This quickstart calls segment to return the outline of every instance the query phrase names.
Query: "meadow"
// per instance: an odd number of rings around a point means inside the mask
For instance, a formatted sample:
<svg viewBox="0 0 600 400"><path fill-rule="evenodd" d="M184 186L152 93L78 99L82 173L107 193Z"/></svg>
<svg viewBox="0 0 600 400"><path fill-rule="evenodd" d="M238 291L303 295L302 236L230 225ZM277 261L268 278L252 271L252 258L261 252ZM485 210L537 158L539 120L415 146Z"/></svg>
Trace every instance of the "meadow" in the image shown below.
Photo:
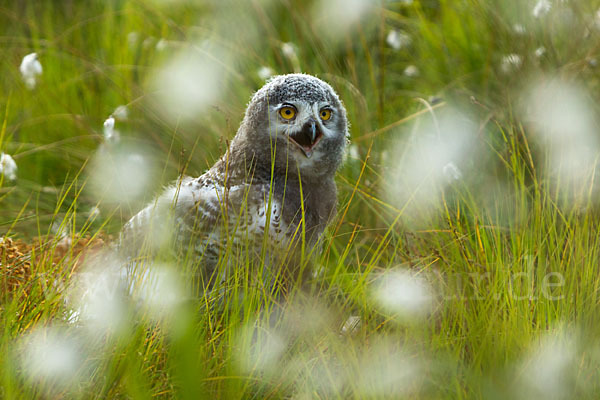
<svg viewBox="0 0 600 400"><path fill-rule="evenodd" d="M600 0L331 0L327 1L263 0L154 0L26 1L6 0L0 3L0 384L2 399L61 398L318 399L343 398L472 399L596 399L600 390L600 211L597 170L600 153ZM197 292L189 281L187 260L161 259L133 292L118 285L118 263L109 251L123 224L181 174L199 176L223 154L239 125L251 95L273 74L310 73L330 83L343 101L351 124L346 159L337 175L338 211L319 248L305 257L311 278L279 296L261 285L253 262L231 250L222 264L235 265L228 296Z"/></svg>

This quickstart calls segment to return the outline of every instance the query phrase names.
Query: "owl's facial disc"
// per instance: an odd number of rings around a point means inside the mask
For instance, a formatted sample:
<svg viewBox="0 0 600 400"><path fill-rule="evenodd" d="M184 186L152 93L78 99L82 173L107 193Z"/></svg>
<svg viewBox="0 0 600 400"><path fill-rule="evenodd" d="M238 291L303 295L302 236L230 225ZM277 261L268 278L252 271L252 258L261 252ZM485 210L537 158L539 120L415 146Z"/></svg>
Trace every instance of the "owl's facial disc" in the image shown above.
<svg viewBox="0 0 600 400"><path fill-rule="evenodd" d="M294 145L298 146L308 159L312 156L314 147L316 146L323 136L318 124L313 118L310 118L302 127L298 132L290 132L287 137Z"/></svg>

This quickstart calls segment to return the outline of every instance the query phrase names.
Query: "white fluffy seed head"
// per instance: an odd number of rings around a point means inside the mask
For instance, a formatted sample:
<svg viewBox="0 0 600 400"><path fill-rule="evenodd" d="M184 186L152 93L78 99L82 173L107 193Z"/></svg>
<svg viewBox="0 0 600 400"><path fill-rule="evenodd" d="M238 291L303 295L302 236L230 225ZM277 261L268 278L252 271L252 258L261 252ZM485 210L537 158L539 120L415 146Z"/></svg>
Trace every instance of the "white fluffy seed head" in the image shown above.
<svg viewBox="0 0 600 400"><path fill-rule="evenodd" d="M503 57L501 61L501 66L500 66L502 73L509 74L521 68L523 61L521 56L513 53L514 54L509 54Z"/></svg>
<svg viewBox="0 0 600 400"><path fill-rule="evenodd" d="M422 359L417 360L390 340L375 338L373 344L361 355L359 373L353 379L362 398L404 398L419 386L423 375Z"/></svg>
<svg viewBox="0 0 600 400"><path fill-rule="evenodd" d="M106 142L111 143L118 143L120 139L120 134L115 128L115 118L111 115L105 121L103 125L103 134Z"/></svg>
<svg viewBox="0 0 600 400"><path fill-rule="evenodd" d="M389 198L399 209L404 209L402 217L405 222L419 225L427 220L437 210L437 206L441 200L441 193L454 180L448 179L449 173L452 178L455 172L450 165L453 164L460 173L468 178L470 174L469 161L477 156L478 152L476 131L477 125L471 120L467 114L456 109L447 108L442 111L423 117L416 121L410 138L392 151L391 157L395 160L392 167L388 171L389 176L387 190Z"/></svg>
<svg viewBox="0 0 600 400"><path fill-rule="evenodd" d="M42 74L43 71L42 66L37 57L37 53L33 52L23 57L21 64L19 68L25 83L28 89L34 89L37 83L37 77Z"/></svg>
<svg viewBox="0 0 600 400"><path fill-rule="evenodd" d="M106 119L103 125L106 132L107 131L112 131L114 128L115 124L115 120L111 115L110 117Z"/></svg>
<svg viewBox="0 0 600 400"><path fill-rule="evenodd" d="M395 30L391 30L388 34L386 38L386 43L395 50L399 50L408 46L411 44L411 37L403 31Z"/></svg>
<svg viewBox="0 0 600 400"><path fill-rule="evenodd" d="M112 114L113 117L120 121L124 121L128 119L129 113L127 106L123 105L119 105Z"/></svg>
<svg viewBox="0 0 600 400"><path fill-rule="evenodd" d="M180 305L187 299L188 295L183 283L173 267L165 264L153 264L149 266L142 266L141 269L134 271L133 280L130 285L131 289L131 293L135 302L141 306L147 317L155 321L168 323L178 314Z"/></svg>
<svg viewBox="0 0 600 400"><path fill-rule="evenodd" d="M262 326L257 322L252 322L244 327L237 339L237 346L240 350L236 359L238 368L245 373L248 373L257 370L268 374L277 372L277 367L282 356L287 346L287 341L285 336L276 330L266 326Z"/></svg>
<svg viewBox="0 0 600 400"><path fill-rule="evenodd" d="M418 68L414 65L408 65L404 70L404 75L410 78L417 77L419 74L420 73Z"/></svg>
<svg viewBox="0 0 600 400"><path fill-rule="evenodd" d="M154 175L155 171L148 155L138 146L134 147L124 146L102 146L94 156L87 169L90 178L89 183L86 187L94 197L100 201L115 205L124 205L141 200L155 186Z"/></svg>
<svg viewBox="0 0 600 400"><path fill-rule="evenodd" d="M126 274L122 266L124 262L116 255L111 252L105 251L94 255L85 265L83 269L76 275L67 297L69 306L72 310L70 321L84 328L88 337L101 339L116 334L124 334L130 320L129 309L126 297L127 282L125 278Z"/></svg>
<svg viewBox="0 0 600 400"><path fill-rule="evenodd" d="M22 337L17 346L19 358L23 372L28 378L38 382L44 382L51 381L53 385L57 385L62 388L66 387L73 381L74 377L83 364L82 349L81 343L71 335L67 335L66 331L55 327L39 328Z"/></svg>
<svg viewBox="0 0 600 400"><path fill-rule="evenodd" d="M517 23L512 26L512 31L518 35L525 35L527 32L526 28L521 24Z"/></svg>
<svg viewBox="0 0 600 400"><path fill-rule="evenodd" d="M554 333L545 335L535 342L523 362L519 372L519 386L517 387L519 398L524 398L564 399L571 398L571 390L575 374L578 369L577 363L578 345L575 335L569 332Z"/></svg>
<svg viewBox="0 0 600 400"><path fill-rule="evenodd" d="M524 118L531 126L536 138L546 149L548 167L547 172L554 190L566 195L569 200L574 200L580 196L585 196L594 186L592 181L598 164L597 156L600 151L600 141L597 136L593 105L591 98L586 89L570 82L557 78L552 79L544 78L524 90L522 113Z"/></svg>
<svg viewBox="0 0 600 400"><path fill-rule="evenodd" d="M169 47L168 41L163 38L162 38L156 43L155 50L161 52L167 49L168 45Z"/></svg>
<svg viewBox="0 0 600 400"><path fill-rule="evenodd" d="M193 48L186 49L172 59L152 78L151 86L155 93L158 109L162 114L174 123L190 121L194 119L216 101L222 92L226 71L223 66L228 64L228 52L212 43L208 42Z"/></svg>
<svg viewBox="0 0 600 400"><path fill-rule="evenodd" d="M267 66L262 66L258 71L257 73L260 79L261 78L262 80L266 80L275 74L274 70Z"/></svg>
<svg viewBox="0 0 600 400"><path fill-rule="evenodd" d="M377 277L373 285L373 298L383 311L406 318L413 318L423 316L429 312L432 304L433 298L431 288L426 280L413 272L403 269L389 271Z"/></svg>
<svg viewBox="0 0 600 400"><path fill-rule="evenodd" d="M535 57L537 58L541 58L546 52L546 51L545 47L541 46L542 47L538 47L534 52Z"/></svg>
<svg viewBox="0 0 600 400"><path fill-rule="evenodd" d="M297 57L295 45L294 44L289 42L284 42L281 46L282 51L285 56L289 58L293 57Z"/></svg>
<svg viewBox="0 0 600 400"><path fill-rule="evenodd" d="M13 158L9 155L5 153L0 153L0 174L4 175L4 177L10 180L15 180L16 178L17 167L16 163Z"/></svg>
<svg viewBox="0 0 600 400"><path fill-rule="evenodd" d="M333 39L341 38L346 33L357 23L371 10L375 7L376 3L370 0L328 0L324 1L315 2L312 11L312 19L319 31Z"/></svg>
<svg viewBox="0 0 600 400"><path fill-rule="evenodd" d="M540 18L544 16L549 12L552 7L552 5L549 0L538 0L533 9L532 10L532 14L534 18Z"/></svg>
<svg viewBox="0 0 600 400"><path fill-rule="evenodd" d="M462 173L459 168L458 168L454 162L448 162L443 168L443 173L449 181L457 181L461 179L462 179Z"/></svg>

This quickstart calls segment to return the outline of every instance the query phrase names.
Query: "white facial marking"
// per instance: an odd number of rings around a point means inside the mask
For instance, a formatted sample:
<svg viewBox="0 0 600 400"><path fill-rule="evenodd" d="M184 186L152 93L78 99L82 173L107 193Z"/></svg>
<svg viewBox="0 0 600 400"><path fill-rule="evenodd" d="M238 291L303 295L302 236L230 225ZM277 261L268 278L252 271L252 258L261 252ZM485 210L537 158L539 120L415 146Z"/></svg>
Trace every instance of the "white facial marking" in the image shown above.
<svg viewBox="0 0 600 400"><path fill-rule="evenodd" d="M335 120L336 116L335 110L331 106L329 103L325 102L319 102L312 105L315 120L318 122L319 126L324 137L332 138L336 136L336 133L328 128L327 126L334 126L333 124ZM331 116L327 121L323 121L320 115L321 111L325 108L329 109L331 112Z"/></svg>
<svg viewBox="0 0 600 400"><path fill-rule="evenodd" d="M311 169L323 159L324 155L320 142L329 138L335 138L338 134L334 129L338 117L335 110L329 102L325 102L309 103L305 101L288 101L270 107L270 122L269 129L271 138L281 137L285 138L287 143L287 149L296 162L299 169ZM309 158L295 143L290 140L289 136L298 133L311 119L314 120L322 136L317 143L313 145ZM280 114L280 109L290 105L294 106L296 113L292 119L286 121ZM325 108L331 111L330 118L325 122L321 117L321 111Z"/></svg>

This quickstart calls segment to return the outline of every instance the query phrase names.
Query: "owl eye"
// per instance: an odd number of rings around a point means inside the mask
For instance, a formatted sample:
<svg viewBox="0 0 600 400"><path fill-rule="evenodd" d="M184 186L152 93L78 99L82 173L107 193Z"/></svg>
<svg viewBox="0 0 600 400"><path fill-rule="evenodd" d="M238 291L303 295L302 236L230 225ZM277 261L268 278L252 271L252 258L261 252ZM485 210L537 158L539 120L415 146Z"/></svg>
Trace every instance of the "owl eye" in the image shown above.
<svg viewBox="0 0 600 400"><path fill-rule="evenodd" d="M296 111L293 107L289 106L283 106L279 111L279 115L280 113L281 117L287 120L290 120L295 117L296 113Z"/></svg>
<svg viewBox="0 0 600 400"><path fill-rule="evenodd" d="M320 116L323 121L326 121L330 119L332 113L330 109L322 109L320 112Z"/></svg>

